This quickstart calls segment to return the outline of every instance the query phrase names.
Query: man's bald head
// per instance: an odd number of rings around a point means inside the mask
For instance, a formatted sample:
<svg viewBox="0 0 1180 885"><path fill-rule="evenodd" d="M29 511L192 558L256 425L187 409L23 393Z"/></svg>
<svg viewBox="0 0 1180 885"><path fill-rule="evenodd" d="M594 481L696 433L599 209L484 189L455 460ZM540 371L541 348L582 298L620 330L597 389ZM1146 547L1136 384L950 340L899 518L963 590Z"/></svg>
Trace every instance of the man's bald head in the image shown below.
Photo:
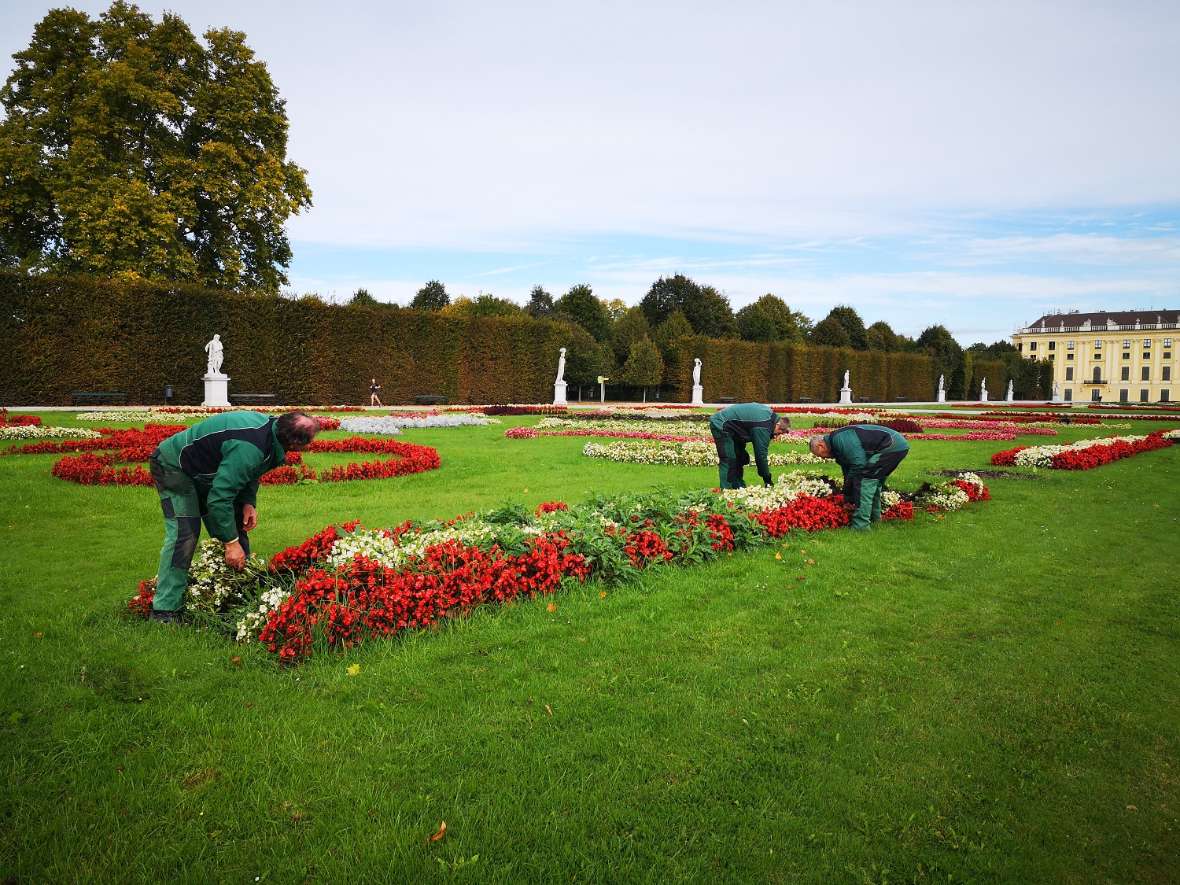
<svg viewBox="0 0 1180 885"><path fill-rule="evenodd" d="M288 412L280 416L276 423L276 437L285 451L300 451L308 447L320 429L319 423L316 419L301 412Z"/></svg>
<svg viewBox="0 0 1180 885"><path fill-rule="evenodd" d="M831 449L826 436L822 435L814 435L809 438L809 448L812 454L818 457L827 458L831 458Z"/></svg>

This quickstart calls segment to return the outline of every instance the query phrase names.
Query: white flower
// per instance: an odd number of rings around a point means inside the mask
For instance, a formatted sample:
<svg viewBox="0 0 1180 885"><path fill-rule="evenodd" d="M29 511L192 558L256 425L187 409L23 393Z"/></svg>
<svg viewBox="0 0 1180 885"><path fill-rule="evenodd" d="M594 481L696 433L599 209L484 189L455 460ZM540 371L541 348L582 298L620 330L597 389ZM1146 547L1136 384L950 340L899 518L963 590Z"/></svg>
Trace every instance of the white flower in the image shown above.
<svg viewBox="0 0 1180 885"><path fill-rule="evenodd" d="M583 455L617 462L651 464L669 464L691 466L711 466L719 463L715 446L706 442L674 442L621 440L607 443L590 442L583 447ZM773 451L768 454L768 462L772 466L819 463L823 460L807 452L789 451Z"/></svg>
<svg viewBox="0 0 1180 885"><path fill-rule="evenodd" d="M0 427L0 441L7 440L21 440L63 438L99 438L101 434L85 428L68 427L45 425L6 425Z"/></svg>
<svg viewBox="0 0 1180 885"><path fill-rule="evenodd" d="M1124 436L1102 437L1083 440L1067 445L1050 445L1029 447L1022 450L1016 454L1014 460L1017 465L1024 466L1050 468L1052 464L1053 457L1059 453L1071 451L1079 451L1096 446L1107 446L1117 442L1133 443L1143 441L1147 436Z"/></svg>
<svg viewBox="0 0 1180 885"><path fill-rule="evenodd" d="M347 418L342 420L340 429L348 432L393 435L399 434L403 428L441 428L465 426L484 426L499 422L485 416L466 413L448 413L419 417L397 416Z"/></svg>

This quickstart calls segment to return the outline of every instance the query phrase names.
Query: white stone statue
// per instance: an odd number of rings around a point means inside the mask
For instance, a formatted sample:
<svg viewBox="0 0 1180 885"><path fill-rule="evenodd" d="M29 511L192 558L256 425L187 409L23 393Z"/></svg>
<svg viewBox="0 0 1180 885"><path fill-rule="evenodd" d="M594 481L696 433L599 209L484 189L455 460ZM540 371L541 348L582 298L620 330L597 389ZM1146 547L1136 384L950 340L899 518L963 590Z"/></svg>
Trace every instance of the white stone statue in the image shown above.
<svg viewBox="0 0 1180 885"><path fill-rule="evenodd" d="M938 384L938 390L941 394L945 391L944 384L944 375L940 373Z"/></svg>
<svg viewBox="0 0 1180 885"><path fill-rule="evenodd" d="M700 382L702 363L701 358L694 358L694 365L692 373L693 386L700 386Z"/></svg>
<svg viewBox="0 0 1180 885"><path fill-rule="evenodd" d="M986 401L987 397L987 386L986 377L984 377L981 382L981 400Z"/></svg>
<svg viewBox="0 0 1180 885"><path fill-rule="evenodd" d="M566 356L567 348L563 347L560 350L557 372L555 383L560 383L564 382L564 373L566 361Z"/></svg>
<svg viewBox="0 0 1180 885"><path fill-rule="evenodd" d="M850 370L845 370L843 378L843 389L850 389Z"/></svg>
<svg viewBox="0 0 1180 885"><path fill-rule="evenodd" d="M1059 383L1055 381L1052 387L1052 399L1056 402L1060 396L1060 392Z"/></svg>
<svg viewBox="0 0 1180 885"><path fill-rule="evenodd" d="M1013 401L1014 395L1014 385L1012 380L1010 379L1008 383L1006 398L1006 400L1010 402Z"/></svg>
<svg viewBox="0 0 1180 885"><path fill-rule="evenodd" d="M213 338L206 344L204 350L208 353L207 372L208 376L220 377L224 353L224 348L220 338L219 334L214 334Z"/></svg>

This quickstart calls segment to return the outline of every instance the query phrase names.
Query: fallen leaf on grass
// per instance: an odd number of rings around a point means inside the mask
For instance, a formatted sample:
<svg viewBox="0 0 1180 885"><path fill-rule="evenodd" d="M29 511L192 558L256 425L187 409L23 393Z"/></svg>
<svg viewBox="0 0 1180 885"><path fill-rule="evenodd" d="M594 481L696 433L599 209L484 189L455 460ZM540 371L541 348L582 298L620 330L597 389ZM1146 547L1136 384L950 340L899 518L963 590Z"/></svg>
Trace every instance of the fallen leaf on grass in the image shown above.
<svg viewBox="0 0 1180 885"><path fill-rule="evenodd" d="M231 665L237 668L241 668L243 665L243 661L241 655L235 655L230 658Z"/></svg>
<svg viewBox="0 0 1180 885"><path fill-rule="evenodd" d="M776 552L775 555L775 559L778 560L782 560L782 555L780 552Z"/></svg>
<svg viewBox="0 0 1180 885"><path fill-rule="evenodd" d="M39 639L43 638L44 634L42 631L37 631L32 634L35 639Z"/></svg>
<svg viewBox="0 0 1180 885"><path fill-rule="evenodd" d="M547 611L550 613L554 613L557 611L557 607L556 603L550 602L547 606Z"/></svg>
<svg viewBox="0 0 1180 885"><path fill-rule="evenodd" d="M361 666L358 664L354 664L346 667L346 672L349 677L354 677L358 675L361 671Z"/></svg>
<svg viewBox="0 0 1180 885"><path fill-rule="evenodd" d="M600 591L600 599L604 599L608 596L606 591Z"/></svg>
<svg viewBox="0 0 1180 885"><path fill-rule="evenodd" d="M434 834L429 837L429 842L437 842L443 839L446 834L447 826L445 821L440 821L439 828Z"/></svg>
<svg viewBox="0 0 1180 885"><path fill-rule="evenodd" d="M544 707L548 715L551 717L553 716L553 711L550 705L545 703Z"/></svg>
<svg viewBox="0 0 1180 885"><path fill-rule="evenodd" d="M211 768L207 768L191 772L182 779L182 785L184 789L189 790L195 789L216 779L219 775L218 770Z"/></svg>

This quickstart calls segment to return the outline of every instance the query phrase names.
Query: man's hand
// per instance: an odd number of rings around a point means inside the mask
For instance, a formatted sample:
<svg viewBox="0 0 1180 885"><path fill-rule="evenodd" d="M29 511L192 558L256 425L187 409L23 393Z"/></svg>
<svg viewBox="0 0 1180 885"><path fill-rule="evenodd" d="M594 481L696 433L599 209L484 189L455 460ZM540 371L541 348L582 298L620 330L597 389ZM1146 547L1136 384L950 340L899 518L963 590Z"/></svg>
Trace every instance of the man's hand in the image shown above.
<svg viewBox="0 0 1180 885"><path fill-rule="evenodd" d="M226 544L225 549L225 562L232 568L237 571L243 571L246 559L244 551L240 543L236 540Z"/></svg>
<svg viewBox="0 0 1180 885"><path fill-rule="evenodd" d="M257 512L255 506L248 504L244 504L242 511L242 529L247 532L253 531L256 527L258 522Z"/></svg>

